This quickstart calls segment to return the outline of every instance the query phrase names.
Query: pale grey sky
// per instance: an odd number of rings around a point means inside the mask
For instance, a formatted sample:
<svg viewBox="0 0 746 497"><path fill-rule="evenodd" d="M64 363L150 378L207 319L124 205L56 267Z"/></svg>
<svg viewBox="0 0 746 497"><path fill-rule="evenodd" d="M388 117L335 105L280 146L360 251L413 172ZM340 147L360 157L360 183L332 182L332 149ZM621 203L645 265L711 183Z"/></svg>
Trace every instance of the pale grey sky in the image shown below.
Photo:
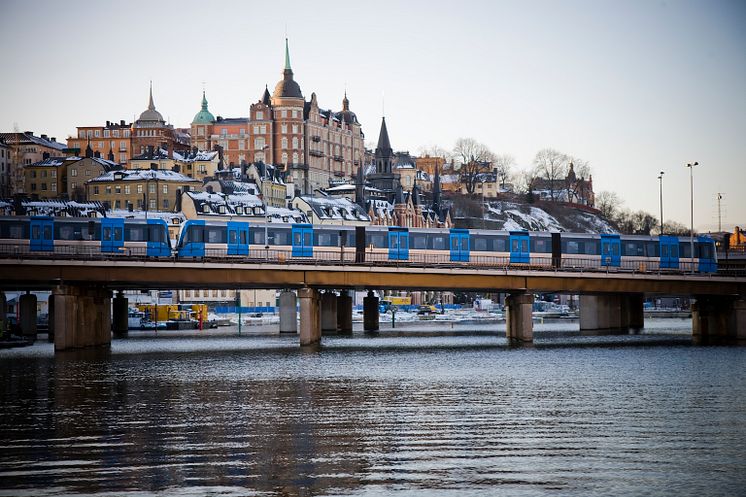
<svg viewBox="0 0 746 497"><path fill-rule="evenodd" d="M746 222L746 1L680 1L348 2L322 2L318 7L304 1L264 2L232 1L4 1L0 2L0 44L3 48L0 93L0 130L11 131L14 125L65 140L80 125L96 125L108 120L132 119L146 108L148 81L153 79L156 108L176 126L187 127L198 110L204 80L211 112L228 117L247 116L249 104L261 97L265 83L272 89L281 76L285 31L289 37L293 70L307 100L316 91L321 107L339 109L345 87L369 141L377 139L384 94L387 123L394 149L416 152L423 146L451 147L458 137L474 137L496 152L513 154L522 168L528 168L537 150L548 146L591 161L595 191L615 190L629 207L659 214L657 173L664 170L664 217L689 225L689 178L686 162L699 161L695 174L695 226L704 230L717 228L717 192L723 193L724 229Z"/></svg>

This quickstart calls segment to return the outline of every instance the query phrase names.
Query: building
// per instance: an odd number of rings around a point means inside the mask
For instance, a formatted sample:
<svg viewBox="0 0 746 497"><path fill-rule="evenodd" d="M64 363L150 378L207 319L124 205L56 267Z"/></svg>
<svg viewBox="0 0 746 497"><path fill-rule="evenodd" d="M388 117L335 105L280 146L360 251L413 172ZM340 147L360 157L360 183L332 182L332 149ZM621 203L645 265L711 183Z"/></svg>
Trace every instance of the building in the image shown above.
<svg viewBox="0 0 746 497"><path fill-rule="evenodd" d="M375 170L372 174L367 175L367 180L372 186L381 191L386 200L390 203L393 203L398 192L401 188L400 175L394 172L393 165L393 150L391 146L386 125L385 116L382 119L378 142L375 152L374 158Z"/></svg>
<svg viewBox="0 0 746 497"><path fill-rule="evenodd" d="M68 191L67 186L67 169L69 164L80 159L77 157L50 157L43 160L23 167L24 175L24 182L26 190L26 194L33 198L44 199L50 199L63 198L67 197Z"/></svg>
<svg viewBox="0 0 746 497"><path fill-rule="evenodd" d="M67 138L67 145L69 149L76 150L79 155L89 146L95 154L124 165L134 157L145 153L149 146L156 150L161 148L167 151L167 155L176 152L185 153L190 150L190 135L165 122L162 115L155 108L151 83L148 107L133 124L120 119L119 123L107 121L104 126L85 126L77 127L77 136Z"/></svg>
<svg viewBox="0 0 746 497"><path fill-rule="evenodd" d="M84 200L86 196L85 182L91 179L96 178L108 172L122 169L122 166L115 162L97 157L88 157L82 158L74 157L68 162L67 169L67 186L66 190L70 198L79 202Z"/></svg>
<svg viewBox="0 0 746 497"><path fill-rule="evenodd" d="M42 161L50 157L59 157L63 155L66 148L64 144L56 142L56 137L48 137L45 133L37 137L31 130L22 132L0 133L0 137L10 149L11 158L9 175L10 179L10 194L27 194L25 183L25 174L23 166Z"/></svg>
<svg viewBox="0 0 746 497"><path fill-rule="evenodd" d="M297 196L292 201L292 206L296 209L306 214L310 222L315 225L322 224L363 226L371 224L369 216L360 206L345 198L314 197L308 196Z"/></svg>
<svg viewBox="0 0 746 497"><path fill-rule="evenodd" d="M293 196L292 183L286 184L278 167L260 162L250 164L246 169L245 175L247 180L255 182L258 186L261 192L263 200L266 204L275 207L287 207L289 201Z"/></svg>
<svg viewBox="0 0 746 497"><path fill-rule="evenodd" d="M320 108L315 93L306 101L299 84L295 81L290 62L289 50L286 39L285 63L281 78L271 95L267 86L261 98L249 106L249 116L236 118L214 117L208 109L206 96L203 91L202 107L193 120L191 127L191 135L195 145L204 150L211 150L218 146L223 152L224 159L228 165L262 162L280 166L287 182L292 175L295 189L303 194L310 194L316 189L325 188L342 179L352 177L364 158L364 134L355 114L351 111L346 92L342 101L342 109L337 112Z"/></svg>
<svg viewBox="0 0 746 497"><path fill-rule="evenodd" d="M217 151L204 152L196 149L184 154L177 152L168 153L166 149L154 149L150 148L144 153L133 157L126 165L127 169L151 169L154 167L159 170L171 170L179 172L189 177L203 181L207 178L213 178L220 167L219 155Z"/></svg>
<svg viewBox="0 0 746 497"><path fill-rule="evenodd" d="M11 194L11 150L4 140L0 138L0 198L5 197L9 197Z"/></svg>
<svg viewBox="0 0 746 497"><path fill-rule="evenodd" d="M238 220L250 221L259 219L264 220L266 216L265 206L259 197L248 193L227 194L219 193L187 191L182 194L180 200L180 209L186 219L207 219L223 221Z"/></svg>
<svg viewBox="0 0 746 497"><path fill-rule="evenodd" d="M114 209L127 209L129 205L139 210L158 211L170 212L175 210L179 193L201 188L201 182L177 172L164 170L121 170L108 172L90 180L85 183L87 200L100 202Z"/></svg>
<svg viewBox="0 0 746 497"><path fill-rule="evenodd" d="M587 179L577 177L574 170L574 165L570 163L569 169L565 178L550 180L536 177L532 181L530 186L531 190L539 199L585 205L591 207L595 206L595 194L593 190L592 175Z"/></svg>

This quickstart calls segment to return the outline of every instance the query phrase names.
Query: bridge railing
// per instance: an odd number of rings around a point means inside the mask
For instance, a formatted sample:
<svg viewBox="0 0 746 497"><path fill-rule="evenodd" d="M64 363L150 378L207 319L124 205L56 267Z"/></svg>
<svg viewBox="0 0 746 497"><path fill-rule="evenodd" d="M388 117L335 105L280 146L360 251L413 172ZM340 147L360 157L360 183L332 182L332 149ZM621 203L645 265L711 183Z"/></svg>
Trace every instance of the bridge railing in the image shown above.
<svg viewBox="0 0 746 497"><path fill-rule="evenodd" d="M99 242L69 245L56 243L50 251L32 251L28 244L0 244L0 256L21 259L53 259L114 260L118 259L139 260L168 260L190 262L268 263L293 265L306 264L343 266L348 265L364 266L461 268L503 270L538 270L572 272L621 272L649 274L681 274L699 270L697 262L680 261L677 268L661 268L658 259L622 259L618 266L603 265L600 256L572 257L565 256L559 260L554 260L550 254L532 256L522 263L511 262L510 255L483 255L471 254L468 261L452 261L449 251L433 252L410 251L408 260L391 260L387 250L377 249L365 251L364 260L358 260L359 255L353 247L314 247L312 256L294 256L291 248L256 247L243 254L230 254L227 247L205 249L204 255L199 257L149 257L146 246L127 246L112 252L103 252ZM728 270L719 274L730 276L744 276L743 270Z"/></svg>

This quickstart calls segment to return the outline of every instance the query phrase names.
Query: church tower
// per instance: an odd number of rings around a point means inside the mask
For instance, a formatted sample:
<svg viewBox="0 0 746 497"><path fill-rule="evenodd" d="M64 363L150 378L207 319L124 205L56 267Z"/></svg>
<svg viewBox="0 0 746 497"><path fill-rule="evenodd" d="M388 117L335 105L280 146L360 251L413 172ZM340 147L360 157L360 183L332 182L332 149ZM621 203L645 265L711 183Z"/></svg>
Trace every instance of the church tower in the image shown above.
<svg viewBox="0 0 746 497"><path fill-rule="evenodd" d="M383 117L377 146L375 150L375 159L376 172L368 177L372 185L382 191L390 203L396 202L395 197L400 187L400 175L392 173L392 161L394 154L390 142L386 124L385 117Z"/></svg>

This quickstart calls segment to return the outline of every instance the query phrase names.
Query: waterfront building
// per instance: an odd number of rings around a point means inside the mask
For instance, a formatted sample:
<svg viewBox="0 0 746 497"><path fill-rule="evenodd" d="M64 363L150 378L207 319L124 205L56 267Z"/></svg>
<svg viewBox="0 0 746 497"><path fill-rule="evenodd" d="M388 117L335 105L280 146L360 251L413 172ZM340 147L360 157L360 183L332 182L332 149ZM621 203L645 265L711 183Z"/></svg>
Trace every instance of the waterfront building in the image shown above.
<svg viewBox="0 0 746 497"><path fill-rule="evenodd" d="M177 152L168 153L165 149L154 149L150 148L144 153L133 157L126 165L127 169L145 169L170 170L179 172L189 177L203 181L207 178L211 178L215 176L220 167L219 155L217 151L204 152L196 149L184 154Z"/></svg>
<svg viewBox="0 0 746 497"><path fill-rule="evenodd" d="M86 197L88 201L97 201L108 205L113 209L127 209L129 205L139 210L158 211L174 211L178 193L201 188L202 182L177 172L165 170L119 170L105 173L86 182Z"/></svg>
<svg viewBox="0 0 746 497"><path fill-rule="evenodd" d="M10 196L11 192L11 150L4 140L0 138L0 198Z"/></svg>
<svg viewBox="0 0 746 497"><path fill-rule="evenodd" d="M201 110L196 114L191 126L192 139L199 148L209 150L220 147L227 165L238 165L261 162L280 166L287 183L292 175L295 190L304 195L354 176L357 169L363 162L364 152L364 135L356 114L350 110L350 103L345 92L341 110L337 112L320 108L315 92L307 102L299 85L295 80L290 63L289 49L286 40L285 53L285 64L281 79L276 85L272 94L266 86L261 98L249 106L249 116L234 118L214 117L209 110L204 91Z"/></svg>
<svg viewBox="0 0 746 497"><path fill-rule="evenodd" d="M77 136L67 138L67 146L72 152L78 155L84 155L87 148L92 150L93 154L124 165L132 156L132 150L131 123L126 123L124 119L118 122L106 121L104 126L85 126L77 127Z"/></svg>
<svg viewBox="0 0 746 497"><path fill-rule="evenodd" d="M259 187L264 202L268 205L276 207L287 207L290 200L294 194L292 181L286 184L283 178L283 174L277 166L260 162L249 164L245 169L245 176L247 180L255 182Z"/></svg>
<svg viewBox="0 0 746 497"><path fill-rule="evenodd" d="M68 191L67 184L67 169L70 163L79 160L79 157L50 157L45 159L23 167L24 175L25 176L24 183L26 190L26 194L33 198L44 199L49 199L63 197L67 196Z"/></svg>
<svg viewBox="0 0 746 497"><path fill-rule="evenodd" d="M97 157L87 157L83 158L75 157L69 158L67 169L67 186L66 190L70 198L77 201L82 201L86 199L85 182L91 179L98 177L107 172L121 170L122 166L115 162Z"/></svg>
<svg viewBox="0 0 746 497"><path fill-rule="evenodd" d="M10 182L10 189L9 194L29 194L25 185L25 175L24 166L39 162L50 157L62 157L66 148L65 145L57 142L55 137L49 137L44 133L37 137L33 131L0 133L0 137L10 149L10 168L8 175Z"/></svg>

